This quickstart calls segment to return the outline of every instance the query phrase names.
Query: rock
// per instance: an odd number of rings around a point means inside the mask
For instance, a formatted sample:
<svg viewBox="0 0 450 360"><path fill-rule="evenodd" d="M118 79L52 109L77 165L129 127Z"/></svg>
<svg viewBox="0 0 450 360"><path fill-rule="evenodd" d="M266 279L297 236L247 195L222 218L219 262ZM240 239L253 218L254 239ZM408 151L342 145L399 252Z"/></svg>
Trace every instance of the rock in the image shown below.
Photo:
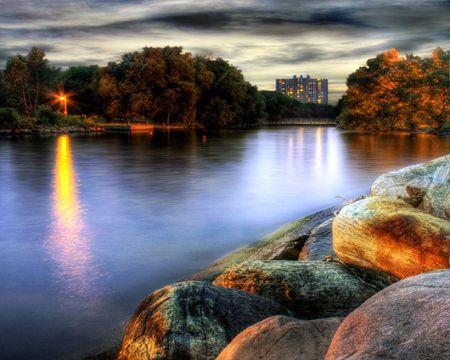
<svg viewBox="0 0 450 360"><path fill-rule="evenodd" d="M237 336L232 341L218 356L217 360L252 360L256 359L267 360L323 360L324 356L337 329L342 320L341 318L332 318L312 320L306 321L284 316L273 316L258 323L246 329Z"/></svg>
<svg viewBox="0 0 450 360"><path fill-rule="evenodd" d="M436 269L449 268L450 238L450 222L417 209L398 199L383 197L371 197L351 204L343 208L333 222L333 245L335 253L343 262L360 267L378 270L391 274L399 278L403 278Z"/></svg>
<svg viewBox="0 0 450 360"><path fill-rule="evenodd" d="M245 262L227 270L214 281L215 285L231 288L235 288L272 299L284 305L302 318L321 318L335 316L344 316L360 305L364 301L381 289L365 282L353 274L343 265L336 263L320 261L292 261L274 260L272 261L259 261Z"/></svg>
<svg viewBox="0 0 450 360"><path fill-rule="evenodd" d="M206 360L215 359L224 347L241 331L257 322L274 315L289 315L288 311L279 304L274 301L234 289L226 289L214 286L207 282L189 281L171 285L156 291L147 297L140 305L127 326L120 351L117 360L189 360Z"/></svg>
<svg viewBox="0 0 450 360"><path fill-rule="evenodd" d="M429 188L422 201L421 208L425 211L440 217L450 219L450 184L434 184Z"/></svg>
<svg viewBox="0 0 450 360"><path fill-rule="evenodd" d="M243 261L258 260L297 260L303 245L310 235L312 230L326 220L331 218L343 207L337 206L313 214L284 225L274 232L261 240L244 247L228 254L198 272L191 275L183 280L201 280L212 281L226 269Z"/></svg>
<svg viewBox="0 0 450 360"><path fill-rule="evenodd" d="M299 260L326 260L324 261L338 260L333 250L332 233L332 226L333 218L330 218L321 224L312 231L308 239L305 243L299 256Z"/></svg>
<svg viewBox="0 0 450 360"><path fill-rule="evenodd" d="M444 270L420 275L403 280L387 288L371 298L344 319L333 339L325 360L373 360L378 359L401 360L450 360L450 271Z"/></svg>
<svg viewBox="0 0 450 360"><path fill-rule="evenodd" d="M450 154L426 163L407 167L396 171L387 173L379 177L372 185L371 192L371 196L387 196L399 198L416 207L418 207L437 216L443 216L449 219L449 214L442 211L443 205L449 198L450 174ZM438 186L438 192L435 185L447 185L442 187Z"/></svg>

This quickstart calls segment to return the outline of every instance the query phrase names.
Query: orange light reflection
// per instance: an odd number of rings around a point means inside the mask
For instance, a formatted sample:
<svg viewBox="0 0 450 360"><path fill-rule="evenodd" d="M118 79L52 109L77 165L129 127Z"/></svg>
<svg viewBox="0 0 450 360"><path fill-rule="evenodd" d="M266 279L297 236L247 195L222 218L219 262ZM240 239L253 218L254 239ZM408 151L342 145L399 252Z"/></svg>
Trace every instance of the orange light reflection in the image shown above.
<svg viewBox="0 0 450 360"><path fill-rule="evenodd" d="M51 227L51 233L47 246L51 257L57 265L56 277L58 282L64 283L68 295L75 296L87 295L90 290L90 283L95 273L92 268L90 246L82 211L78 197L76 178L72 162L72 158L69 135L62 135L57 139L54 175L53 212L53 221Z"/></svg>

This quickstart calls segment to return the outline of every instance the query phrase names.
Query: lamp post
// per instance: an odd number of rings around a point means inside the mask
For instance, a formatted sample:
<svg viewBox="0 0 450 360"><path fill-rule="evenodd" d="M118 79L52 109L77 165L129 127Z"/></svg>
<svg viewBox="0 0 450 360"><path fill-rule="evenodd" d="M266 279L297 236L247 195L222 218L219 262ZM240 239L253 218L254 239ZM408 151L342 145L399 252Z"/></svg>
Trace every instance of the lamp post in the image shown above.
<svg viewBox="0 0 450 360"><path fill-rule="evenodd" d="M68 115L67 106L67 97L65 95L61 95L59 98L60 101L63 102L64 110L64 116L67 116Z"/></svg>

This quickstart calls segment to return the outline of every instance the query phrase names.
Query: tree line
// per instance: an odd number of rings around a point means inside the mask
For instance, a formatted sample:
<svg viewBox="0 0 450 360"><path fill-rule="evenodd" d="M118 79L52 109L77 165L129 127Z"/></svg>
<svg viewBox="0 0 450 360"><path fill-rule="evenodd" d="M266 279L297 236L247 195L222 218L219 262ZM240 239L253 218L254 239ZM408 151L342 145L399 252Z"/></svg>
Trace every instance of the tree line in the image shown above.
<svg viewBox="0 0 450 360"><path fill-rule="evenodd" d="M428 128L437 129L448 127L450 122L449 84L449 67L450 51L445 51L440 48L436 48L429 57L421 58L412 54L400 57L398 50L392 49L368 60L365 66L359 68L347 78L347 91L339 103L340 114L337 119L340 126L349 129L358 129L374 131L413 130Z"/></svg>
<svg viewBox="0 0 450 360"><path fill-rule="evenodd" d="M163 124L181 124L189 128L254 127L267 118L275 121L284 117L307 117L328 116L332 107L309 104L304 104L274 92L260 92L256 87L245 80L241 71L222 58L215 58L211 56L196 56L186 52L181 47L147 48L142 50L124 54L118 62L111 62L106 66L73 66L64 70L50 65L42 49L34 47L27 55L16 55L7 60L6 69L0 72L0 108L0 122L10 119L9 126L16 121L11 119L20 118L37 125L47 125L69 124L70 120L53 111L58 108L58 93L63 90L68 95L70 114L102 117L108 121L118 121L149 122Z"/></svg>

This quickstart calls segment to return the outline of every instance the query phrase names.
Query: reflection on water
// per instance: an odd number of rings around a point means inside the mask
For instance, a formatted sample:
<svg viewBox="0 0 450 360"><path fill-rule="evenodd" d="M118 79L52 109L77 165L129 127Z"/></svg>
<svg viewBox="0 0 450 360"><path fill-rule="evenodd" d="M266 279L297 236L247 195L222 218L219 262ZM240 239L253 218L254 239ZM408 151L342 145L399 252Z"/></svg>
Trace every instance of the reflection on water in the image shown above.
<svg viewBox="0 0 450 360"><path fill-rule="evenodd" d="M304 127L208 133L207 141L195 133L172 132L123 136L119 135L28 138L12 140L0 139L0 354L1 360L35 359L46 360L77 360L102 351L119 342L125 324L141 300L151 291L182 278L230 251L264 236L285 222L366 193L375 178L383 172L426 161L450 152L450 140L427 135L391 134L372 135L340 131L334 128Z"/></svg>
<svg viewBox="0 0 450 360"><path fill-rule="evenodd" d="M53 216L50 234L47 244L47 248L57 267L56 274L57 282L63 284L64 290L69 297L78 296L86 296L90 293L91 285L90 281L95 273L92 268L89 238L87 233L82 210L78 197L76 178L72 162L70 139L67 135L62 135L56 141L56 155L53 184L54 188L52 200Z"/></svg>

